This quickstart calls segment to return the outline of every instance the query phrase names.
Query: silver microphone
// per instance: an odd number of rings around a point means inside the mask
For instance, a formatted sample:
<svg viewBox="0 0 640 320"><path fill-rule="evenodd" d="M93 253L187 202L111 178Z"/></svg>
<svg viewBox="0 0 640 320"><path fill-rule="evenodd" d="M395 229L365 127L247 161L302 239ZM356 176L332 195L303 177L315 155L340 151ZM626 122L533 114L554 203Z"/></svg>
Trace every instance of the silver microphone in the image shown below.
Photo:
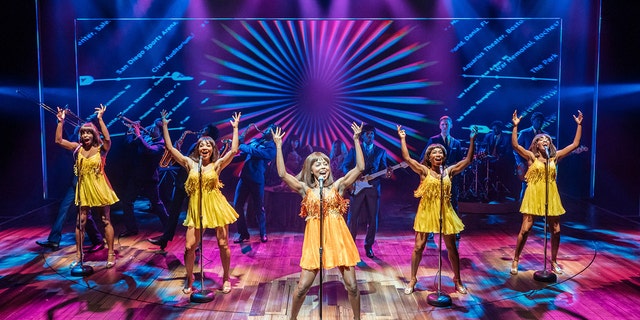
<svg viewBox="0 0 640 320"><path fill-rule="evenodd" d="M319 177L319 186L322 190L324 182L324 177Z"/></svg>
<svg viewBox="0 0 640 320"><path fill-rule="evenodd" d="M444 177L445 174L444 169L442 165L438 166L440 167L440 173L441 177Z"/></svg>
<svg viewBox="0 0 640 320"><path fill-rule="evenodd" d="M550 155L549 148L548 146L544 146L545 151L546 155L546 158L549 159Z"/></svg>

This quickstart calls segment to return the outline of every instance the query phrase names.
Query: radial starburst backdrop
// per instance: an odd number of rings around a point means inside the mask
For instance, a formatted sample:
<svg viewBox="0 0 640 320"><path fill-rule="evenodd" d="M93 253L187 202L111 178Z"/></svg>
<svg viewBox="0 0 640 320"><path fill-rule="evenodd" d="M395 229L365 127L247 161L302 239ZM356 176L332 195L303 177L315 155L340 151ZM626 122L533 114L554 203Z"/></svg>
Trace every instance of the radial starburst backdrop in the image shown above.
<svg viewBox="0 0 640 320"><path fill-rule="evenodd" d="M371 123L377 127L377 141L393 155L397 150L397 137L394 133L397 123L424 123L424 107L435 102L420 94L420 89L436 84L426 80L423 72L431 63L420 58L416 51L423 49L426 44L407 40L412 28L387 20L257 20L253 21L227 21L224 30L231 36L225 41L211 39L223 52L205 56L216 65L216 72L202 72L206 76L214 79L210 82L217 84L215 88L203 89L216 103L204 108L242 111L244 123L256 123L260 128L274 122L287 132L299 135L304 143L328 149L334 139L341 139L349 145L351 140L349 124L353 121ZM242 26L230 26L237 22Z"/></svg>

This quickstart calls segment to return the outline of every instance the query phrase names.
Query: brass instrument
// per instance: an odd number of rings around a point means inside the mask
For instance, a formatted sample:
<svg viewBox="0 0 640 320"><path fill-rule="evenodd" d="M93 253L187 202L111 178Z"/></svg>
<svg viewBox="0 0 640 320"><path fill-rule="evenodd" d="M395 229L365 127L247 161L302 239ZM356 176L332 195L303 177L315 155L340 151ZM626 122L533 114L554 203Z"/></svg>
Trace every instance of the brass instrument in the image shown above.
<svg viewBox="0 0 640 320"><path fill-rule="evenodd" d="M90 119L84 120L74 113L66 106L62 109L65 111L65 123L68 123L75 127L79 127L85 122L91 121ZM40 102L28 95L19 90L16 90L17 93L21 94L21 95L37 104L45 110L57 116L57 110L53 108L42 102Z"/></svg>
<svg viewBox="0 0 640 320"><path fill-rule="evenodd" d="M159 167L164 168L166 168L173 165L175 161L174 160L169 151L166 147L165 151L159 163ZM185 130L182 134L180 138L174 143L174 148L178 150L180 150L181 147L184 141L184 140L188 134L197 134L197 132L194 132L189 130Z"/></svg>
<svg viewBox="0 0 640 320"><path fill-rule="evenodd" d="M135 127L138 127L141 131L150 136L151 135L149 131L138 122L137 121L133 121L124 116L123 115L121 111L116 117L122 121L124 125L131 129Z"/></svg>

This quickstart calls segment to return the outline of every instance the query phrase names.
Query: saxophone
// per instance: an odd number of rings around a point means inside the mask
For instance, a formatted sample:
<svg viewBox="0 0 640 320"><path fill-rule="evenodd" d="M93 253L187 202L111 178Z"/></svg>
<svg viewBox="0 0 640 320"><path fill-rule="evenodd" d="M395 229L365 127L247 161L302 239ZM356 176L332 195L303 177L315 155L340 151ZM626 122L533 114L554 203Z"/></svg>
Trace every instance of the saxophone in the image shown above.
<svg viewBox="0 0 640 320"><path fill-rule="evenodd" d="M159 163L159 167L164 168L166 168L173 165L174 163L175 162L168 149L165 148L165 151ZM174 144L174 149L175 147L179 151L181 147L184 141L184 140L188 134L193 134L197 133L189 130L185 130L180 137Z"/></svg>

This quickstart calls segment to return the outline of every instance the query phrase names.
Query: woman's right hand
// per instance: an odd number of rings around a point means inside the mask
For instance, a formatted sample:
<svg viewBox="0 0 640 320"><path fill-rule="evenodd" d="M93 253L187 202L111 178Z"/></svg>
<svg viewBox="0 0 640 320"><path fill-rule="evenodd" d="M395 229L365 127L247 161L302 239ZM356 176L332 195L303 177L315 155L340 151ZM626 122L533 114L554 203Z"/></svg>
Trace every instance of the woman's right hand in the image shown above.
<svg viewBox="0 0 640 320"><path fill-rule="evenodd" d="M66 114L66 109L63 109L59 107L57 107L57 114L56 116L59 122L60 122L64 121Z"/></svg>
<svg viewBox="0 0 640 320"><path fill-rule="evenodd" d="M280 127L276 127L275 131L273 134L273 140L277 148L281 148L282 146L282 139L285 134L285 132L281 130L281 128Z"/></svg>
<svg viewBox="0 0 640 320"><path fill-rule="evenodd" d="M518 126L519 123L522 117L518 117L517 112L517 110L514 110L514 112L512 116L512 122L514 126Z"/></svg>
<svg viewBox="0 0 640 320"><path fill-rule="evenodd" d="M406 133L404 129L403 130L401 125L397 125L397 129L398 135L401 139L405 139L406 137Z"/></svg>

